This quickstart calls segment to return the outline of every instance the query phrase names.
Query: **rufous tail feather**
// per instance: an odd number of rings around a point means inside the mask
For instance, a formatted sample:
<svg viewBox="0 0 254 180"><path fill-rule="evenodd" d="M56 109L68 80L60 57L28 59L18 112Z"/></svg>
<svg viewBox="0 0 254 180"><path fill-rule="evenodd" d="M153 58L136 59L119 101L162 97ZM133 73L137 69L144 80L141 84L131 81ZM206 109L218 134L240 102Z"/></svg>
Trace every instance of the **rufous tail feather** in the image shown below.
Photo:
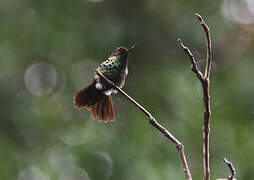
<svg viewBox="0 0 254 180"><path fill-rule="evenodd" d="M112 97L104 94L103 91L96 89L95 84L95 82L94 82L85 88L79 91L75 94L73 99L74 105L78 109L86 107L90 112L91 110L91 114L94 119L98 118L100 122L104 122L113 121L114 119L114 109L113 104Z"/></svg>
<svg viewBox="0 0 254 180"><path fill-rule="evenodd" d="M111 96L103 95L105 96L94 104L90 106L88 106L88 109L91 109L91 113L93 118L95 119L98 118L100 122L104 122L113 121L114 119L114 110L112 98Z"/></svg>

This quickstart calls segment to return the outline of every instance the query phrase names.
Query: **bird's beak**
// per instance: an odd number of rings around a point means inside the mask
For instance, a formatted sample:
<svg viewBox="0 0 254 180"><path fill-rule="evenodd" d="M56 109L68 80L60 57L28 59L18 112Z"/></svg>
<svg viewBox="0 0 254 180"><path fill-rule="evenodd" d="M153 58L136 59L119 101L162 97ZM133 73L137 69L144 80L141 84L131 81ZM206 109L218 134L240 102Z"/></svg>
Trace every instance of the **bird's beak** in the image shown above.
<svg viewBox="0 0 254 180"><path fill-rule="evenodd" d="M128 47L127 53L130 53L135 47L135 45L132 45L129 49Z"/></svg>

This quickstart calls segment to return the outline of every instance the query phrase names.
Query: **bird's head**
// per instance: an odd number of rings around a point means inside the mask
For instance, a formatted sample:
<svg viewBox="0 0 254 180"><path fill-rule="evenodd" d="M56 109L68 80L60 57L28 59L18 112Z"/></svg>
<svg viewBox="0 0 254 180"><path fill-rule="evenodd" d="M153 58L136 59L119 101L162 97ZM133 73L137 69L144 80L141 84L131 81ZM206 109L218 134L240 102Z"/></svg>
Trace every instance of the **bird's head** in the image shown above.
<svg viewBox="0 0 254 180"><path fill-rule="evenodd" d="M135 48L135 45L131 46L130 48L120 47L119 47L113 52L111 56L118 56L120 58L127 58L129 53Z"/></svg>

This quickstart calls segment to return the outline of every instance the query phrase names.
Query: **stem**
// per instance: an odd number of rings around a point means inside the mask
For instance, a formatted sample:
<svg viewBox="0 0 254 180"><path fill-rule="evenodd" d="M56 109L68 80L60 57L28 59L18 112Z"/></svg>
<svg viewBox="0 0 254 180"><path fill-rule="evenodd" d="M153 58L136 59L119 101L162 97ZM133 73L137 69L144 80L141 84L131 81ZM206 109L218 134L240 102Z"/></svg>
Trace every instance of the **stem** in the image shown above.
<svg viewBox="0 0 254 180"><path fill-rule="evenodd" d="M203 135L203 154L204 174L204 179L206 180L210 180L210 160L209 145L210 139L209 141L210 133L210 118L211 114L210 101L210 96L209 92L210 84L210 79L211 59L211 43L210 32L209 28L206 24L203 19L199 14L195 13L195 15L199 20L202 27L206 35L206 53L207 51L206 58L206 63L205 72L204 76L202 73L199 69L196 62L195 58L189 48L184 45L181 40L182 39L178 39L178 42L188 56L189 56L192 66L191 70L195 73L197 77L200 81L202 86L203 91L203 95L204 109L205 109L204 114Z"/></svg>
<svg viewBox="0 0 254 180"><path fill-rule="evenodd" d="M223 158L223 160L227 165L229 168L231 172L231 176L229 176L228 180L233 180L235 175L236 175L236 172L234 167L232 163L225 158Z"/></svg>
<svg viewBox="0 0 254 180"><path fill-rule="evenodd" d="M185 176L187 180L192 180L191 174L188 166L184 151L184 147L182 143L176 138L165 128L153 117L149 111L148 111L136 101L120 88L113 83L113 82L108 79L97 69L95 69L94 72L99 76L105 80L106 80L108 84L109 84L120 93L128 100L132 103L147 116L147 119L150 123L152 125L157 129L169 140L174 143L176 147L180 157L184 172Z"/></svg>

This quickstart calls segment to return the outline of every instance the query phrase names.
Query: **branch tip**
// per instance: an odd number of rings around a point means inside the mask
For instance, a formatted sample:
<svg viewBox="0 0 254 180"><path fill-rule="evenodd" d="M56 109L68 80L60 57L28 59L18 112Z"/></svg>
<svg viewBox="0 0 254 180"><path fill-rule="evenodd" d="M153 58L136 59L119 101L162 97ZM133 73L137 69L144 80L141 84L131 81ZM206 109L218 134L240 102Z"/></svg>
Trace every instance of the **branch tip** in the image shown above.
<svg viewBox="0 0 254 180"><path fill-rule="evenodd" d="M233 180L235 175L236 175L236 173L235 169L233 165L228 159L224 157L222 160L224 161L222 162L225 162L228 167L229 168L231 172L231 177L230 175L228 179L231 180Z"/></svg>
<svg viewBox="0 0 254 180"><path fill-rule="evenodd" d="M177 40L180 45L182 42L182 41L179 37Z"/></svg>
<svg viewBox="0 0 254 180"><path fill-rule="evenodd" d="M200 14L196 13L194 15L199 19L200 23L201 24L203 28L206 33L210 33L210 29L209 28L205 22Z"/></svg>
<svg viewBox="0 0 254 180"><path fill-rule="evenodd" d="M186 45L185 47L184 44L183 44L181 39L179 39L177 40L179 45L184 49L186 49Z"/></svg>
<svg viewBox="0 0 254 180"><path fill-rule="evenodd" d="M183 45L182 41L178 38L178 42L183 49L186 54L188 55L191 62L191 69L196 75L196 76L200 81L202 86L203 92L203 99L205 111L204 113L203 132L203 156L204 174L205 180L210 180L210 159L209 146L210 126L210 117L211 113L210 104L210 96L209 92L210 82L209 83L211 64L211 43L210 32L209 28L206 24L202 17L202 16L197 13L193 14L199 19L201 26L205 33L206 37L206 48L207 54L206 61L206 65L204 74L200 71L194 56L188 47Z"/></svg>
<svg viewBox="0 0 254 180"><path fill-rule="evenodd" d="M201 21L203 21L203 19L201 15L197 13L194 13L195 16Z"/></svg>

